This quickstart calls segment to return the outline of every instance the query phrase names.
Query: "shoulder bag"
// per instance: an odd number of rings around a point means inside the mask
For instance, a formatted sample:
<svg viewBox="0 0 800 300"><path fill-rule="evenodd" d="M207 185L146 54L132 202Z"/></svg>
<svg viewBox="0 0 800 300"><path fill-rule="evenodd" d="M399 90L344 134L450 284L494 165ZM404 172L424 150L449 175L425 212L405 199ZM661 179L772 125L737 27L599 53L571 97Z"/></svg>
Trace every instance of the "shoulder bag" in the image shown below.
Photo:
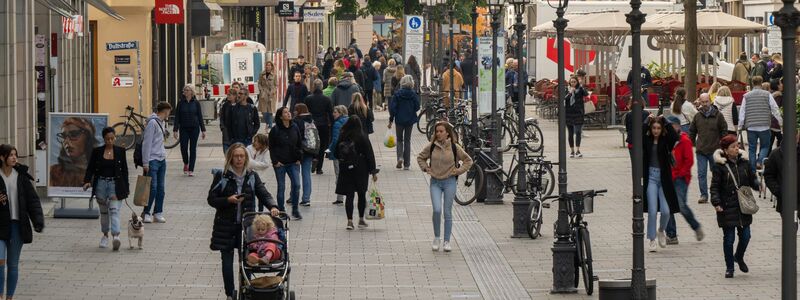
<svg viewBox="0 0 800 300"><path fill-rule="evenodd" d="M740 210L742 214L746 214L751 215L755 214L759 209L757 203L750 186L739 186L736 177L732 171L729 165L725 164L734 182L736 189Z"/></svg>

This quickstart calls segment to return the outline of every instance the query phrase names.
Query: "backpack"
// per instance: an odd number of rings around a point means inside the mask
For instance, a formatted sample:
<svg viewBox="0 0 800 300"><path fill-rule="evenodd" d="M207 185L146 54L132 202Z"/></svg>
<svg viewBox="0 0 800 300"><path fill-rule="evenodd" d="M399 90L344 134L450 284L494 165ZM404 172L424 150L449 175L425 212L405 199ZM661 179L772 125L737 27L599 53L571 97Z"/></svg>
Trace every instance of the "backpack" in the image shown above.
<svg viewBox="0 0 800 300"><path fill-rule="evenodd" d="M136 141L135 144L133 158L135 167L137 168L140 166L144 166L143 157L142 147L143 143L143 138ZM163 128L159 122L158 124L159 130L160 128L163 135L164 133ZM151 120L153 119L148 119L148 125L150 121Z"/></svg>
<svg viewBox="0 0 800 300"><path fill-rule="evenodd" d="M302 146L303 151L307 154L316 155L319 153L320 147L320 139L318 130L313 122L304 122L304 126Z"/></svg>
<svg viewBox="0 0 800 300"><path fill-rule="evenodd" d="M459 163L457 153L457 148L455 143L451 142L451 147L454 159L454 163L457 168L459 165ZM434 143L431 143L430 149L429 152L429 160L431 157L435 147Z"/></svg>
<svg viewBox="0 0 800 300"><path fill-rule="evenodd" d="M211 189L214 191L218 190L223 192L226 187L228 182L228 178L222 175L224 174L223 170L216 168L211 170L211 171L215 178L220 177L221 177L217 184ZM255 176L250 176L247 182L248 185L250 185L252 192L255 193Z"/></svg>
<svg viewBox="0 0 800 300"><path fill-rule="evenodd" d="M348 169L352 169L358 166L359 154L356 149L355 143L351 140L347 139L348 140L341 140L337 143L335 157L339 160L340 168Z"/></svg>

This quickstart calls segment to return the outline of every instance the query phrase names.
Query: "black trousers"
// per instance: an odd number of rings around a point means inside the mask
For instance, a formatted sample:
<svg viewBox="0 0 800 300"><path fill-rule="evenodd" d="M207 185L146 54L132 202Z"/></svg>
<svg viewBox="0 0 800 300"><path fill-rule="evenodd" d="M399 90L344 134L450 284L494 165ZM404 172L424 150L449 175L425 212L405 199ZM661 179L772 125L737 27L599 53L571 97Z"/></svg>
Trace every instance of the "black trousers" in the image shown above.
<svg viewBox="0 0 800 300"><path fill-rule="evenodd" d="M181 127L179 130L179 138L181 154L184 165L189 165L189 171L193 172L195 167L197 152L197 145L199 137L200 131L200 127Z"/></svg>
<svg viewBox="0 0 800 300"><path fill-rule="evenodd" d="M352 194L346 195L345 206L348 220L352 220L353 213L354 209L354 200L355 196L353 192ZM362 192L355 192L355 194L358 194L358 203L359 217L364 218L366 206L366 191Z"/></svg>
<svg viewBox="0 0 800 300"><path fill-rule="evenodd" d="M222 264L222 268L224 287L226 296L235 296L236 292L234 278L234 270L233 266L234 256L234 249L229 250L224 250L220 251Z"/></svg>
<svg viewBox="0 0 800 300"><path fill-rule="evenodd" d="M312 171L317 170L322 170L325 159L325 151L328 147L331 141L331 128L326 125L317 126L320 139L320 148L319 153L315 156L316 162L312 167Z"/></svg>
<svg viewBox="0 0 800 300"><path fill-rule="evenodd" d="M364 92L364 96L367 103L366 103L369 109L373 109L373 90L365 90Z"/></svg>

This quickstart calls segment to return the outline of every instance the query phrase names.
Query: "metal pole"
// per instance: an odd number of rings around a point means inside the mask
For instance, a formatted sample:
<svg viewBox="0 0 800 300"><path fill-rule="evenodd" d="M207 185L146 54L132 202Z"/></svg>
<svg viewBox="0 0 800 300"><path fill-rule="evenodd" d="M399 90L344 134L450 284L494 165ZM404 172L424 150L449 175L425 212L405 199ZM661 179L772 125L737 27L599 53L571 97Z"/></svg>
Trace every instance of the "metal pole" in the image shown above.
<svg viewBox="0 0 800 300"><path fill-rule="evenodd" d="M783 154L783 168L781 188L782 200L782 252L781 281L782 299L787 300L797 299L797 251L795 213L797 206L797 172L798 168L796 152L797 141L794 137L797 133L796 122L797 118L796 113L795 101L791 101L797 97L796 82L793 75L796 71L796 49L795 42L797 29L800 24L800 12L794 6L794 0L783 0L784 5L780 10L773 13L775 22L782 30L782 50L785 62L783 84L784 100L782 104L784 109L783 124L783 133L785 138L781 145L781 150Z"/></svg>
<svg viewBox="0 0 800 300"><path fill-rule="evenodd" d="M633 178L633 210L632 214L633 242L632 291L632 298L642 300L647 299L646 280L644 254L643 192L642 180L643 176L643 121L642 114L644 102L641 98L641 76L633 76L632 96L633 132L632 172ZM641 0L631 0L630 4L632 8L631 12L626 15L627 23L631 24L632 46L632 70L637 73L641 68L641 26L645 21L646 14L640 12Z"/></svg>
<svg viewBox="0 0 800 300"><path fill-rule="evenodd" d="M502 127L497 125L500 124L499 118L497 100L498 97L497 92L498 87L497 76L499 60L498 59L498 32L500 24L498 19L499 17L499 8L495 8L492 14L492 20L491 24L492 32L492 78L491 101L491 112L490 133L492 136L490 147L490 156L500 165L504 164L502 163L503 156L499 153L498 148L501 139L500 134ZM503 204L502 193L502 184L496 176L486 176L487 182L485 189L485 204Z"/></svg>
<svg viewBox="0 0 800 300"><path fill-rule="evenodd" d="M556 222L556 239L551 250L553 254L553 286L550 293L576 293L575 271L574 258L576 250L575 243L570 240L570 236L566 203L564 199L560 197L558 207L558 218ZM557 52L558 73L557 90L559 114L558 119L558 133L559 167L558 175L559 181L558 192L562 197L567 194L566 147L566 122L564 93L565 89L564 82L565 63L564 44L564 31L568 22L564 17L566 6L559 3L556 12L557 18L553 21L557 36L556 46L558 47Z"/></svg>
<svg viewBox="0 0 800 300"><path fill-rule="evenodd" d="M478 14L477 10L478 2L479 1L475 0L473 4L473 9L471 14L472 28L472 45L473 79L470 83L471 105L471 130L473 138L478 137L478 113L477 94L476 96L478 78L477 43L477 29L476 31Z"/></svg>
<svg viewBox="0 0 800 300"><path fill-rule="evenodd" d="M449 93L451 106L456 105L455 100L454 71L455 64L454 49L454 38L453 34L454 20L454 7L450 6L448 10L449 22L449 65L448 69L450 79L449 86Z"/></svg>
<svg viewBox="0 0 800 300"><path fill-rule="evenodd" d="M518 96L517 106L518 112L518 133L517 137L518 149L518 162L524 161L527 154L525 118L525 88L526 76L523 49L521 42L524 38L526 26L522 21L525 10L526 2L521 3L515 3L516 21L514 28L516 32L517 40L516 54L518 62L517 67L517 83L516 81ZM513 233L512 237L527 237L527 223L529 219L527 212L530 205L526 188L526 168L519 167L517 177L517 192L512 203L513 205Z"/></svg>

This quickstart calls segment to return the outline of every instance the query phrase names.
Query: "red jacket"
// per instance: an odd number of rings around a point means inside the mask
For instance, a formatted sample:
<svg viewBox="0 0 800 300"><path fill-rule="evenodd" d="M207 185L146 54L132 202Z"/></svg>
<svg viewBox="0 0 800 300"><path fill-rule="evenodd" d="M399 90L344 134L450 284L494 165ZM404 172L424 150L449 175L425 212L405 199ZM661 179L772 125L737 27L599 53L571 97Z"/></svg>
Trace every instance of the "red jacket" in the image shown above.
<svg viewBox="0 0 800 300"><path fill-rule="evenodd" d="M675 160L675 164L672 169L672 179L683 178L688 184L691 179L691 171L694 161L693 145L687 133L682 132L679 141L673 149L673 155Z"/></svg>

